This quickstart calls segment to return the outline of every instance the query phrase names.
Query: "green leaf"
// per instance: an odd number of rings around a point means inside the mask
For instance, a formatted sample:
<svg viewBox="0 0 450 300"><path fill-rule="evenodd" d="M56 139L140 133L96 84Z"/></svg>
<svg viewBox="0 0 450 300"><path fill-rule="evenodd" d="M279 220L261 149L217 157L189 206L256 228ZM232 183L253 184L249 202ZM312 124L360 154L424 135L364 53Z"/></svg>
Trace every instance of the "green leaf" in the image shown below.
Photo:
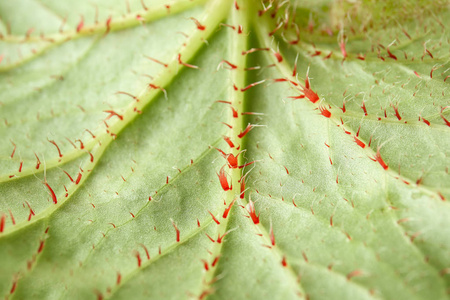
<svg viewBox="0 0 450 300"><path fill-rule="evenodd" d="M398 299L447 299L450 291L450 114L448 92L450 63L448 29L450 17L448 1L315 1L265 2L237 0L115 1L0 0L0 152L0 295L6 299Z"/></svg>

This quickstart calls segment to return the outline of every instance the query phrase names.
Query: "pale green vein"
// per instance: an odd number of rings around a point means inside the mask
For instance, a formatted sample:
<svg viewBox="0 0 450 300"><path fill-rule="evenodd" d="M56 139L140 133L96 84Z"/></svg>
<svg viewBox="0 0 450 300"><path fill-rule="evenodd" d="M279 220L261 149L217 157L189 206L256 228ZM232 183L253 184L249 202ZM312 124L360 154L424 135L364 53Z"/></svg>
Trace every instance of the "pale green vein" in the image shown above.
<svg viewBox="0 0 450 300"><path fill-rule="evenodd" d="M415 249L416 249L417 254L420 255L423 261L426 261L427 255L423 252L421 248L412 241L410 240L406 230L404 227L403 222L394 222L394 217L390 217L393 222L395 228L396 227L405 241L405 243L409 243ZM437 269L437 266L428 263L427 265L435 271L435 272L442 283L443 287L445 284L443 277L438 275L441 270ZM389 199L388 195L389 193L389 185L386 180L386 177L385 180L385 202L394 205ZM396 216L397 214L393 211L391 211L391 214ZM438 246L442 247L442 244Z"/></svg>
<svg viewBox="0 0 450 300"><path fill-rule="evenodd" d="M87 26L82 27L80 31L75 30L44 36L31 37L7 35L0 39L1 40L12 43L20 43L42 41L48 42L45 45L38 49L30 55L9 65L3 66L0 65L0 72L5 72L33 59L44 53L49 49L68 41L82 37L103 34L108 34L109 32L121 30L137 26L157 20L166 16L182 12L195 6L203 4L206 0L179 0L170 2L166 5L170 5L170 10L164 5L149 8L145 10L117 18L111 20L109 24L104 23ZM139 20L135 17L139 15Z"/></svg>
<svg viewBox="0 0 450 300"><path fill-rule="evenodd" d="M298 265L301 270L302 266L306 266L319 269L323 271L327 272L342 279L347 284L356 288L362 291L367 294L368 297L372 299L380 299L371 294L370 293L365 286L363 286L357 282L353 280L348 280L346 276L346 275L336 271L332 268L328 268L323 266L319 264L316 264L312 262L304 262L295 258L290 258L290 256L286 257L292 261L294 265Z"/></svg>
<svg viewBox="0 0 450 300"><path fill-rule="evenodd" d="M177 13L205 3L205 0L179 0L177 1L168 1L166 4L155 7L149 7L145 10L135 12L126 14L119 18L111 20L109 26L109 32L124 29L142 24L142 22L146 23L158 19L167 15ZM82 36L98 34L99 33L104 33L107 29L106 20L104 23L87 26L83 26L82 29L77 32L75 28L73 30L55 34L47 35L43 37L39 36L33 36L27 37L23 35L7 35L2 38L3 41L14 43L32 42L46 40L53 42L61 42ZM138 15L142 18L139 20L135 17ZM165 6L170 5L170 10Z"/></svg>
<svg viewBox="0 0 450 300"><path fill-rule="evenodd" d="M387 60L389 59L389 65L400 66L412 64L418 65L435 63L440 62L448 62L449 54L436 58L425 60L402 60L404 59L395 60L388 57L387 51L384 56L377 56L373 53L368 53L363 62L368 62L380 64L382 63L386 64L386 62L379 58L382 57ZM314 53L317 51L321 51L323 55L328 55L329 52L333 52L329 58L338 61L342 61L344 57L341 52L337 51L336 52L338 44L336 44L336 47L324 48L317 46L313 47L313 46L307 43L303 42L298 42L300 43L290 46L298 52L311 51L309 52ZM355 55L350 55L345 58L345 61L357 62L362 63ZM407 69L411 71L406 73L409 75L414 75L414 70ZM390 48L391 52L395 50L395 47Z"/></svg>
<svg viewBox="0 0 450 300"><path fill-rule="evenodd" d="M223 138L219 138L206 150L203 152L197 157L193 159L193 164L191 164L187 165L180 169L181 172L177 172L175 176L170 179L168 184L165 183L157 189L155 193L151 195L154 198L157 194L161 196L164 192L165 190L169 188L183 175L192 167L208 155L211 151L215 150L214 147L217 146L222 139ZM135 212L135 217L139 216L147 206L149 206L152 202L147 201L145 205L140 208L136 214ZM117 228L122 226L133 220L134 219L130 219L130 220L126 222L121 225L116 225ZM124 186L125 183L121 183L121 186Z"/></svg>
<svg viewBox="0 0 450 300"><path fill-rule="evenodd" d="M388 204L389 203L393 204L392 203L389 199L389 186L387 174L384 177L384 187L385 195L384 202ZM397 223L396 226L395 225L394 219L393 217L389 218L393 221L395 227L397 228L400 233L403 233L403 237L405 241L405 243L408 243L407 237L405 229L401 225ZM410 245L416 250L416 254L420 256L425 262L426 256L418 246L411 241L410 240ZM443 278L439 276L439 270L436 269L436 267L429 264L426 264L431 268L438 274L438 278L440 278L441 282L444 283L443 286L445 286L445 285Z"/></svg>
<svg viewBox="0 0 450 300"><path fill-rule="evenodd" d="M305 295L304 288L301 283L298 279L298 274L293 270L291 265L289 263L283 268L286 270L285 272L289 277L291 279L291 283L298 288L301 295ZM257 223L259 224L254 225L261 235L261 237L266 245L271 245L270 237L267 228L261 223ZM273 245L270 249L270 253L276 257L281 266L282 260L287 257L283 250L277 245ZM246 222L253 224L252 218L248 218ZM241 205L245 205L244 201L239 201Z"/></svg>
<svg viewBox="0 0 450 300"><path fill-rule="evenodd" d="M248 24L247 19L248 9L245 2L239 0L238 4L240 9L231 8L231 13L229 18L232 25L235 26L236 30L230 31L228 34L231 41L229 45L229 58L231 63L237 66L237 68L229 70L230 78L233 83L240 88L245 87L245 78L246 56L241 55L241 52L246 50L247 44L247 40ZM230 85L229 90L229 94L231 105L238 113L238 117L236 119L230 111L227 123L232 126L229 132L231 140L237 143L237 136L243 128L243 118L240 112L243 112L244 96L242 92L234 90ZM238 189L239 192L241 173L239 168L230 169L232 178L231 185L235 191L230 190L226 192L226 205L228 206L239 197ZM206 292L217 275L217 271L221 262L219 258L217 265L204 275L204 279L201 286L201 290ZM228 226L231 215L235 209L232 208L228 213L228 217L224 219L219 215L221 221L217 231L219 235L224 235L229 230ZM220 256L225 240L220 243L215 243L211 250L211 259L209 263L211 264L215 258ZM239 155L238 160L238 165L243 164L243 157L235 147L229 151L235 156ZM241 25L243 32L239 34L237 30ZM208 292L206 298L212 294ZM229 152L224 149L225 153ZM232 5L231 0L229 5Z"/></svg>
<svg viewBox="0 0 450 300"><path fill-rule="evenodd" d="M380 116L381 120L380 118L369 113L366 117L363 112L359 114L355 112L348 110L344 113L343 113L338 110L332 113L336 114L335 115L347 118L358 119L364 121L366 120L395 125L420 127L429 127L425 123L421 121L417 121L416 119L402 119L401 123L397 118L385 118ZM438 124L430 121L430 126L433 130L445 132L447 133L450 132L450 127L442 124ZM438 114L434 115L430 115L425 117L426 119L431 118L429 119L439 116Z"/></svg>
<svg viewBox="0 0 450 300"><path fill-rule="evenodd" d="M157 261L164 256L168 255L174 251L180 246L187 242L194 237L200 233L206 228L213 222L212 218L208 218L206 221L202 222L202 225L191 232L183 238L181 238L179 242L174 243L168 247L162 250L161 254L152 259L143 262L140 268L137 268L133 271L125 275L122 280L120 284L113 287L111 292L106 295L106 299L112 297L120 288L122 286L128 282L134 277L138 275L140 271L150 267L153 263Z"/></svg>

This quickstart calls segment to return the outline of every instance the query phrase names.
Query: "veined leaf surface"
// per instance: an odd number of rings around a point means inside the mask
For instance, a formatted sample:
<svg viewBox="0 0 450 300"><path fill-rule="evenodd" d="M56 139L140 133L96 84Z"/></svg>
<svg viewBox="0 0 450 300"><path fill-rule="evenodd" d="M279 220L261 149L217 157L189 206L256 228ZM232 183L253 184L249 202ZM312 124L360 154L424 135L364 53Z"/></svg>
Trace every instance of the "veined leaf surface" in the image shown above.
<svg viewBox="0 0 450 300"><path fill-rule="evenodd" d="M314 1L262 2L242 0L114 1L0 0L0 168L0 296L10 299L447 299L450 286L450 115L448 89L450 83L448 1Z"/></svg>

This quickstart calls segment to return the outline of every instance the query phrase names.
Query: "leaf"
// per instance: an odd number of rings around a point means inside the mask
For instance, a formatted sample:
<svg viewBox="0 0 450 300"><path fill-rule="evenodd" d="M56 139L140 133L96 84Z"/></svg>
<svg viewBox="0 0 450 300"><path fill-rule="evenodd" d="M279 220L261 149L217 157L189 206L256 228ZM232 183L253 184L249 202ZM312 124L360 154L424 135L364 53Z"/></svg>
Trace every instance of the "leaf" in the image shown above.
<svg viewBox="0 0 450 300"><path fill-rule="evenodd" d="M0 2L0 126L2 162L0 168L0 295L7 299L375 299L447 299L450 286L450 174L450 112L447 92L449 72L448 1L351 2L327 1L258 2L217 0L147 1L80 1L76 3L52 0L4 0Z"/></svg>

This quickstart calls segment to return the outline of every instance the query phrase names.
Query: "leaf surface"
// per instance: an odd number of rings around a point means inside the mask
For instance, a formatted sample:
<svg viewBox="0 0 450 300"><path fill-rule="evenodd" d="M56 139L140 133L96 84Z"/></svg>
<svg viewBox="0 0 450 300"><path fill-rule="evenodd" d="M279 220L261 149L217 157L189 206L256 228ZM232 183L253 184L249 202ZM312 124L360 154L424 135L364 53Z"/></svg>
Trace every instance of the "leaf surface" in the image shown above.
<svg viewBox="0 0 450 300"><path fill-rule="evenodd" d="M0 296L11 299L447 299L450 285L450 175L450 112L447 92L449 72L448 2L361 2L322 1L260 2L219 0L203 1L79 1L75 3L52 0L0 1L0 134L4 140L0 145Z"/></svg>

